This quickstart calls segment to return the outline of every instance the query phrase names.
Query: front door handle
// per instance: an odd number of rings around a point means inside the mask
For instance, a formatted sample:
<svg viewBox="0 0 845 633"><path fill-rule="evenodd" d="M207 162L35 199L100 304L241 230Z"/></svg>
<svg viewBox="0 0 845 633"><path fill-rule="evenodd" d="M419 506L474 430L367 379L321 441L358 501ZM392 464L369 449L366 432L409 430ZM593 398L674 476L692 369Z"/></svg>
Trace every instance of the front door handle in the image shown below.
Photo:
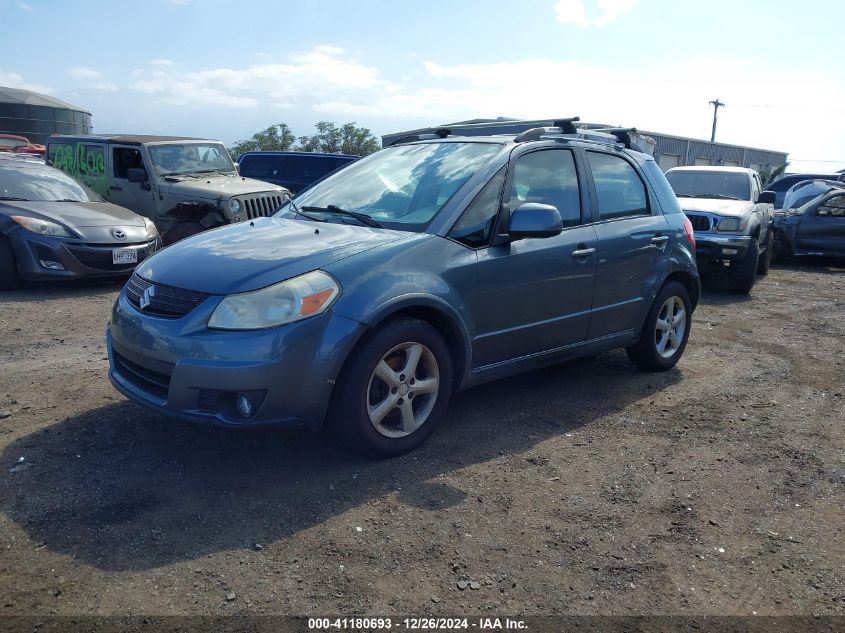
<svg viewBox="0 0 845 633"><path fill-rule="evenodd" d="M584 258L590 256L596 252L596 248L587 248L583 245L579 245L579 247L571 253L572 257L577 258Z"/></svg>

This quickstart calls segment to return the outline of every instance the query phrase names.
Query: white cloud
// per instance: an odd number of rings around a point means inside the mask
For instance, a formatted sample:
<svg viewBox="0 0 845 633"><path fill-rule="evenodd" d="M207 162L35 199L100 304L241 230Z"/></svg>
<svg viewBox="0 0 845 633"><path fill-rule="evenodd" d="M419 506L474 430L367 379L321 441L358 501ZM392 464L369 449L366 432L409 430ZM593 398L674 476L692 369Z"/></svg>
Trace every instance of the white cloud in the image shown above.
<svg viewBox="0 0 845 633"><path fill-rule="evenodd" d="M90 89L107 92L116 92L120 89L116 84L105 79L100 71L87 67L79 66L68 69L68 74L72 77L86 82L86 87Z"/></svg>
<svg viewBox="0 0 845 633"><path fill-rule="evenodd" d="M0 85L15 88L48 94L52 94L54 91L50 88L44 85L25 82L22 76L16 73L10 72L5 72L0 68Z"/></svg>
<svg viewBox="0 0 845 633"><path fill-rule="evenodd" d="M149 64L153 66L160 67L171 67L176 63L171 60L164 58L157 58L149 60Z"/></svg>
<svg viewBox="0 0 845 633"><path fill-rule="evenodd" d="M33 11L34 7L31 5L21 0L19 0L16 4L17 7L22 10L28 12Z"/></svg>
<svg viewBox="0 0 845 633"><path fill-rule="evenodd" d="M378 69L364 64L343 49L335 46L320 45L305 53L292 56L287 64L257 64L243 68L221 68L186 72L175 70L166 64L158 64L154 70L135 74L138 78L129 88L139 92L158 95L162 100L172 105L187 105L211 103L236 107L254 107L260 104L293 106L303 98L322 98L342 92L355 93L375 88L386 88L389 84L380 78Z"/></svg>
<svg viewBox="0 0 845 633"><path fill-rule="evenodd" d="M583 0L558 0L554 7L555 13L559 22L566 24L572 24L583 29L591 26L602 27L606 26L618 18L632 10L636 5L638 0L596 0L595 4L599 14L595 17L589 17L593 12L588 12Z"/></svg>
<svg viewBox="0 0 845 633"><path fill-rule="evenodd" d="M92 80L100 79L102 75L99 71L86 67L72 67L68 72L73 78Z"/></svg>

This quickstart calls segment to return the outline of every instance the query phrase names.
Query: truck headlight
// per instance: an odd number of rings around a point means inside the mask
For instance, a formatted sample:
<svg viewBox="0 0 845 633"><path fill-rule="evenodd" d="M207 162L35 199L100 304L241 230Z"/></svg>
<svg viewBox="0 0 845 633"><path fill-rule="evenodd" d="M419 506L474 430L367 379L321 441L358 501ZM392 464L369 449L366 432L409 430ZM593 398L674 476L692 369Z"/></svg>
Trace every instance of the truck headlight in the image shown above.
<svg viewBox="0 0 845 633"><path fill-rule="evenodd" d="M325 312L340 293L340 287L330 275L321 271L313 271L294 278L254 291L230 295L224 298L215 309L208 322L208 327L212 329L239 330L249 330L269 328L293 322Z"/></svg>
<svg viewBox="0 0 845 633"><path fill-rule="evenodd" d="M143 218L145 226L146 234L149 239L158 238L158 233L157 229L155 225L152 221L147 218Z"/></svg>
<svg viewBox="0 0 845 633"><path fill-rule="evenodd" d="M742 227L743 221L739 218L725 218L720 221L717 227L717 231L735 232L740 231Z"/></svg>
<svg viewBox="0 0 845 633"><path fill-rule="evenodd" d="M235 199L231 199L228 204L229 210L234 214L239 214L241 210L241 204L239 200Z"/></svg>
<svg viewBox="0 0 845 633"><path fill-rule="evenodd" d="M57 237L75 237L69 231L59 224L54 222L26 216L11 216L11 219L28 230L38 234Z"/></svg>

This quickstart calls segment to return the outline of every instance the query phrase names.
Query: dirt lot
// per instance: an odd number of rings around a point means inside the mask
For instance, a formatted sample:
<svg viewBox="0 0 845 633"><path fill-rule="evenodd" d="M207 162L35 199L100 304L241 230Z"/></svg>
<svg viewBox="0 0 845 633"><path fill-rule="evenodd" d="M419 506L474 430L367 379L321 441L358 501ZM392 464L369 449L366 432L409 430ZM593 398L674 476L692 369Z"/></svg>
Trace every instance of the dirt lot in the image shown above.
<svg viewBox="0 0 845 633"><path fill-rule="evenodd" d="M696 313L691 342L678 368L662 375L637 373L621 351L481 387L458 395L443 428L417 453L382 463L365 461L325 436L302 430L230 431L186 425L151 414L129 403L108 385L103 335L117 284L36 287L0 297L0 410L11 415L0 420L0 614L223 614L227 613L338 614L845 614L845 383L845 270L826 261L775 268L746 298L709 290ZM460 580L477 581L461 591Z"/></svg>

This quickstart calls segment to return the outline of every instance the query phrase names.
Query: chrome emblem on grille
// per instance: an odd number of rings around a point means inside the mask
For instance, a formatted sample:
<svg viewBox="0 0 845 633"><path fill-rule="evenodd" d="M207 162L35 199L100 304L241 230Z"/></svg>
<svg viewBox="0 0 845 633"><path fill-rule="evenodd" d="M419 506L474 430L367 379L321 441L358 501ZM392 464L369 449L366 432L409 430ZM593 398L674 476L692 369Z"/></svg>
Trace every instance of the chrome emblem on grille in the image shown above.
<svg viewBox="0 0 845 633"><path fill-rule="evenodd" d="M126 234L123 230L119 229L113 229L111 232L114 238L118 240L122 240L126 239L127 235Z"/></svg>
<svg viewBox="0 0 845 633"><path fill-rule="evenodd" d="M152 297L154 297L155 293L155 286L150 285L144 292L140 300L140 308L144 309L150 305Z"/></svg>

